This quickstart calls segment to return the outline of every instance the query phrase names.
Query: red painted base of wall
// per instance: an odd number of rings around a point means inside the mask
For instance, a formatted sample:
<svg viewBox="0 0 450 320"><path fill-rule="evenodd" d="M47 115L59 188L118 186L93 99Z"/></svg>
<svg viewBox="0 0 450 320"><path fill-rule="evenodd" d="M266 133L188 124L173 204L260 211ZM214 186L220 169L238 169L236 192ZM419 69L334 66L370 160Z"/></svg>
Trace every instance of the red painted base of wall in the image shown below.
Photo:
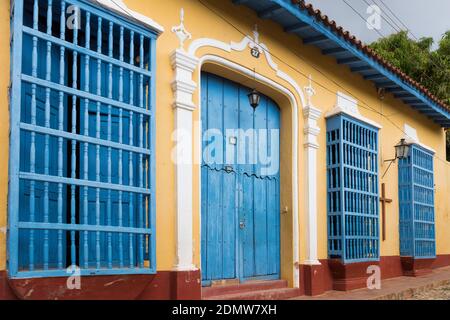
<svg viewBox="0 0 450 320"><path fill-rule="evenodd" d="M144 290L138 298L140 300L201 300L201 277L200 270L194 271L186 271L182 272L168 271L164 271L158 272L157 276Z"/></svg>
<svg viewBox="0 0 450 320"><path fill-rule="evenodd" d="M325 274L324 270L325 266L322 264L320 265L305 265L301 266L300 284L301 284L300 289L301 293L310 296L316 296L321 294L326 291L325 285L326 281L324 278Z"/></svg>
<svg viewBox="0 0 450 320"><path fill-rule="evenodd" d="M133 300L137 298L145 288L148 283L152 281L153 275L122 275L118 276L94 276L82 277L80 280L80 289L69 289L67 283L68 277L49 278L19 279L9 280L9 284L16 295L19 299L30 300L78 300L82 299L93 300Z"/></svg>
<svg viewBox="0 0 450 320"><path fill-rule="evenodd" d="M403 271L405 276L414 276L412 277L420 276L431 273L432 269L431 268L435 259L415 259L411 257L402 257L401 260Z"/></svg>
<svg viewBox="0 0 450 320"><path fill-rule="evenodd" d="M370 262L366 262L345 264L337 259L330 259L328 263L332 274L333 280L333 290L344 291L352 290L364 287L367 285L367 280L368 276L367 271L369 266L375 265L379 266L379 262L374 261Z"/></svg>
<svg viewBox="0 0 450 320"><path fill-rule="evenodd" d="M0 300L17 300L17 298L8 283L8 280L6 271L0 271Z"/></svg>
<svg viewBox="0 0 450 320"><path fill-rule="evenodd" d="M201 279L200 270L183 272L165 271L160 271L155 275L127 276L114 276L82 277L82 290L68 290L66 284L68 278L50 278L19 280L8 280L6 271L0 271L0 300L27 299L131 299L146 300L201 300ZM383 256L379 262L350 265L345 266L338 262L325 259L320 261L322 265L300 265L300 286L299 295L305 295L316 296L330 290L350 290L365 287L368 275L366 271L368 265L377 264L381 267L381 276L383 280L405 275L403 269L405 264L399 256ZM414 261L415 275L420 275L421 266L425 266L428 270L443 267L450 265L450 255L438 255L435 260L427 261L426 265Z"/></svg>
<svg viewBox="0 0 450 320"><path fill-rule="evenodd" d="M381 276L382 280L408 275L408 272L405 272L401 257L397 256L382 256L379 262L349 264L345 266L340 261L328 260L326 259L320 260L321 266L316 266L300 265L300 288L301 294L315 296L331 290L342 290L346 291L366 287L366 282L368 277L367 268L370 265L379 265L381 272ZM435 268L445 267L450 265L450 255L438 255L434 260L423 262L415 262L415 277L424 274L422 269L430 271Z"/></svg>
<svg viewBox="0 0 450 320"><path fill-rule="evenodd" d="M156 275L131 275L109 276L90 276L81 278L81 289L70 290L67 286L67 278L47 278L25 279L7 279L6 271L0 271L0 300L11 300L15 299L34 300L172 300L193 300L201 298L200 270L183 272L165 271L158 272Z"/></svg>
<svg viewBox="0 0 450 320"><path fill-rule="evenodd" d="M432 265L432 269L437 268L445 267L450 265L450 254L448 255L438 255L435 260L434 260Z"/></svg>

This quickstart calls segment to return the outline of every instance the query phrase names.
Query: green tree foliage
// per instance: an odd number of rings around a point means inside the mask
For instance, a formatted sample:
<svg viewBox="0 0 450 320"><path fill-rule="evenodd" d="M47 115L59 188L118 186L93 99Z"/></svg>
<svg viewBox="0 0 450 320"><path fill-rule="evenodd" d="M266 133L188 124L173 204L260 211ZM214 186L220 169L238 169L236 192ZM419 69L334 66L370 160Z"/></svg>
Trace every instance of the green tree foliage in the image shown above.
<svg viewBox="0 0 450 320"><path fill-rule="evenodd" d="M433 43L433 38L422 38L417 41L408 38L407 32L403 31L378 40L369 46L392 64L400 69L411 77L425 86L439 98L450 105L450 29L443 36L439 43L439 47L432 51ZM446 135L447 145L447 160L450 161L450 130L448 130Z"/></svg>
<svg viewBox="0 0 450 320"><path fill-rule="evenodd" d="M408 38L407 32L403 31L378 40L369 46L392 64L400 69L411 77L425 86L439 98L450 105L450 30L443 35L437 50L432 50L433 38L422 38L417 41Z"/></svg>

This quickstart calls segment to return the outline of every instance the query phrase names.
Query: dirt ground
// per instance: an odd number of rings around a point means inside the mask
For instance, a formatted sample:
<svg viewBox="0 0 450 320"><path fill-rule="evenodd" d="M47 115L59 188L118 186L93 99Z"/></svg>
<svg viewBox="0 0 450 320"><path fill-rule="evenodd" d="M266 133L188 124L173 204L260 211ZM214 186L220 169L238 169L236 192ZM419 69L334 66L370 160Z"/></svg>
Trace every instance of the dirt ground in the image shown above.
<svg viewBox="0 0 450 320"><path fill-rule="evenodd" d="M450 284L448 285L447 285L428 290L418 293L414 295L410 298L407 300L450 300Z"/></svg>

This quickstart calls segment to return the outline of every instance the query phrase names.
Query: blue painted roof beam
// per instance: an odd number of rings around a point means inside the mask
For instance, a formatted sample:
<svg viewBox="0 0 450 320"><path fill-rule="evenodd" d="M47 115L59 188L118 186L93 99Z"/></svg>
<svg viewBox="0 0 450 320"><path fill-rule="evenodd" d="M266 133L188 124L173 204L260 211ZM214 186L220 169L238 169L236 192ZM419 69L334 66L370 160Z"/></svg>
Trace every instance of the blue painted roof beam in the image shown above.
<svg viewBox="0 0 450 320"><path fill-rule="evenodd" d="M430 110L419 110L415 109L418 111L422 114L429 118L430 119L434 121L439 120L444 120L438 113L430 112L428 111Z"/></svg>
<svg viewBox="0 0 450 320"><path fill-rule="evenodd" d="M308 24L304 23L296 23L296 24L289 26L285 27L284 30L285 32L290 33L294 33L302 31L304 31L311 28Z"/></svg>
<svg viewBox="0 0 450 320"><path fill-rule="evenodd" d="M422 113L426 113L423 111L427 110L422 107L415 107L413 108Z"/></svg>
<svg viewBox="0 0 450 320"><path fill-rule="evenodd" d="M416 98L417 97L412 97L408 98L401 98L401 100L404 100L402 101L408 104L412 103L421 102L421 100Z"/></svg>
<svg viewBox="0 0 450 320"><path fill-rule="evenodd" d="M437 123L442 126L445 127L449 127L450 121L440 117L428 116L428 118L430 118L433 122Z"/></svg>
<svg viewBox="0 0 450 320"><path fill-rule="evenodd" d="M397 87L397 84L392 81L386 81L382 82L375 82L375 85L379 88L383 88L387 89L385 88Z"/></svg>
<svg viewBox="0 0 450 320"><path fill-rule="evenodd" d="M383 75L381 74L370 74L372 75L367 75L363 76L364 79L369 80L388 79Z"/></svg>
<svg viewBox="0 0 450 320"><path fill-rule="evenodd" d="M303 43L306 45L314 45L319 43L324 42L330 41L329 38L324 35L318 35L320 36L315 36L303 39Z"/></svg>
<svg viewBox="0 0 450 320"><path fill-rule="evenodd" d="M433 120L437 123L446 128L450 128L450 121L446 120Z"/></svg>
<svg viewBox="0 0 450 320"><path fill-rule="evenodd" d="M237 5L242 4L244 4L248 2L250 0L232 0L233 3Z"/></svg>
<svg viewBox="0 0 450 320"><path fill-rule="evenodd" d="M406 98L415 98L412 94L405 92L406 93L402 93L394 94L395 98L401 99Z"/></svg>
<svg viewBox="0 0 450 320"><path fill-rule="evenodd" d="M419 111L424 114L430 118L434 121L441 120L446 121L442 119L439 115L440 114L426 112L422 111Z"/></svg>
<svg viewBox="0 0 450 320"><path fill-rule="evenodd" d="M386 89L387 92L394 93L399 92L404 93L402 92L407 92L404 88L400 87L396 87L394 88L390 88Z"/></svg>
<svg viewBox="0 0 450 320"><path fill-rule="evenodd" d="M433 115L439 117L439 113L436 112L436 111L428 109L425 109L423 106L421 107L416 106L415 108L420 111L428 115Z"/></svg>
<svg viewBox="0 0 450 320"><path fill-rule="evenodd" d="M439 117L439 113L436 112L436 111L428 109L426 109L423 107L415 107L416 109L425 114L430 115L436 116Z"/></svg>
<svg viewBox="0 0 450 320"><path fill-rule="evenodd" d="M373 68L369 65L365 65L363 66L351 68L352 73L353 72L357 72L370 70Z"/></svg>
<svg viewBox="0 0 450 320"><path fill-rule="evenodd" d="M357 57L351 57L347 58L337 59L337 63L340 64L351 64L359 62L361 62L361 60Z"/></svg>
<svg viewBox="0 0 450 320"><path fill-rule="evenodd" d="M345 48L339 47L335 47L337 48L323 49L322 52L324 55L328 55L338 53L346 52L347 50Z"/></svg>
<svg viewBox="0 0 450 320"><path fill-rule="evenodd" d="M258 16L263 19L267 19L275 16L284 11L285 9L279 5L276 4L266 9L262 10L258 12L257 13Z"/></svg>

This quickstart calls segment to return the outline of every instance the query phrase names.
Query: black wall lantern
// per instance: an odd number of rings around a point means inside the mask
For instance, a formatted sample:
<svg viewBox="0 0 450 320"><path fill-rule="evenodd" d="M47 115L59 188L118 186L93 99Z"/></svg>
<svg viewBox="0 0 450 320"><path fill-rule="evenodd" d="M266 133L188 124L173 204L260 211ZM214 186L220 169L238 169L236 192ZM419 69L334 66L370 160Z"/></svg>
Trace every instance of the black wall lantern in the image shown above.
<svg viewBox="0 0 450 320"><path fill-rule="evenodd" d="M409 155L410 145L406 143L406 141L405 139L401 139L401 140L395 147L396 155L396 159L404 159L408 157Z"/></svg>
<svg viewBox="0 0 450 320"><path fill-rule="evenodd" d="M387 169L383 175L382 178L383 179L391 166L397 159L402 160L400 159L405 159L409 156L410 146L403 137L400 142L395 146L395 158L393 159L386 160L383 162L390 162L390 163Z"/></svg>
<svg viewBox="0 0 450 320"><path fill-rule="evenodd" d="M256 109L259 105L261 97L259 93L256 89L253 89L248 95L249 102L253 109Z"/></svg>

